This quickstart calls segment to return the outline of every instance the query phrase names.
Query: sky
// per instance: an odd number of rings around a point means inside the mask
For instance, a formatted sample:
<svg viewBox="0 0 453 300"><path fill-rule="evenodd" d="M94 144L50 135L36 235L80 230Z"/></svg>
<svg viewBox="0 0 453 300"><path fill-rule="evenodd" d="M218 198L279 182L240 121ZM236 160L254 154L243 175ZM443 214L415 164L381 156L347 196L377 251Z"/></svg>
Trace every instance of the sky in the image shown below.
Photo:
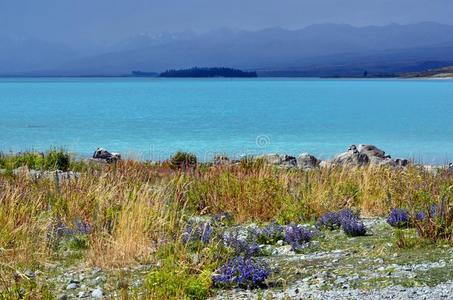
<svg viewBox="0 0 453 300"><path fill-rule="evenodd" d="M202 32L225 27L235 29L257 30L270 27L278 27L295 29L318 23L343 23L357 26L382 25L393 23L405 24L429 21L453 25L453 0L447 0L46 0L0 0L0 35L35 37L47 41L67 43L71 46L92 43L112 43L127 37L139 34L153 34L161 32L177 32L189 30Z"/></svg>

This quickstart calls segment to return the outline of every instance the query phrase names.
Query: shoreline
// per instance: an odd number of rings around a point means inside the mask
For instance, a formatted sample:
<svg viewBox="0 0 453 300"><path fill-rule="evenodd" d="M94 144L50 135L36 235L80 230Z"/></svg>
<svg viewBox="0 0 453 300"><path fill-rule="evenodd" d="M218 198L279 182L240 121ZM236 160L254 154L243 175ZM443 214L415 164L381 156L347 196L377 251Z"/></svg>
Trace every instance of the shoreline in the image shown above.
<svg viewBox="0 0 453 300"><path fill-rule="evenodd" d="M428 163L412 158L407 158L393 157L374 145L359 144L357 145L352 145L343 152L339 153L328 158L321 158L309 153L304 152L298 155L293 155L282 153L253 153L232 156L221 152L208 154L210 155L203 158L196 153L181 151L176 151L171 155L157 159L145 159L143 155L125 154L110 151L101 147L96 149L92 155L69 152L62 148L58 148L54 147L46 151L31 150L15 152L0 152L0 169L2 169L1 159L4 159L32 155L43 158L50 153L55 152L64 153L70 159L76 162L86 163L91 161L105 163L115 162L121 160L132 161L141 163L164 164L170 161L180 154L184 156L192 156L196 164L205 165L230 165L239 164L245 160L261 161L269 165L273 165L278 167L303 169L307 170L322 167L345 166L353 167L372 166L385 166L396 167L419 166L431 170L446 168L453 170L453 163L447 159L442 163Z"/></svg>

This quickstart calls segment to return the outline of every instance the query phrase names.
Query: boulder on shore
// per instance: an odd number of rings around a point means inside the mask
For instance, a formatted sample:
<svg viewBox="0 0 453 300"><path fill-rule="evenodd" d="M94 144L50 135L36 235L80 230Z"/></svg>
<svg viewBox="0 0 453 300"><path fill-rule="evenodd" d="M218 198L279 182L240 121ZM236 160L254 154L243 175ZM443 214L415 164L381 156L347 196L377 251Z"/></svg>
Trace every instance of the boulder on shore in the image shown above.
<svg viewBox="0 0 453 300"><path fill-rule="evenodd" d="M370 159L371 157L384 159L388 158L392 158L388 155L385 155L385 152L382 150L373 145L368 145L360 144L356 147L359 153L366 154Z"/></svg>
<svg viewBox="0 0 453 300"><path fill-rule="evenodd" d="M337 166L351 167L372 166L380 167L381 166L386 166L398 168L402 168L407 167L410 163L410 161L406 159L393 159L382 150L374 145L368 144L361 144L357 145L352 145L346 150L348 151L339 154L330 160L320 160L314 156L308 153L303 153L296 157L284 154L273 153L265 154L256 157L253 159L261 160L266 164L284 168L296 168L304 170L311 170L319 167L326 168ZM213 160L213 165L221 165L238 163L238 161L231 161L226 155L216 155Z"/></svg>
<svg viewBox="0 0 453 300"><path fill-rule="evenodd" d="M368 145L360 144L357 146L351 145L347 151L338 155L331 161L333 165L350 166L362 166L366 165L379 166L405 167L409 165L410 161L406 159L392 159L390 155L386 155L384 151L380 149L373 145Z"/></svg>
<svg viewBox="0 0 453 300"><path fill-rule="evenodd" d="M282 162L280 165L284 167L288 167L289 168L297 166L297 161L296 157L288 155L283 155Z"/></svg>
<svg viewBox="0 0 453 300"><path fill-rule="evenodd" d="M332 161L333 165L352 166L363 166L368 164L370 160L367 154L364 153L360 153L356 146L355 145L351 145L347 151L336 156Z"/></svg>
<svg viewBox="0 0 453 300"><path fill-rule="evenodd" d="M288 168L297 166L297 160L294 156L277 154L263 154L265 155L258 156L257 159L262 159L265 163L282 167L288 167Z"/></svg>
<svg viewBox="0 0 453 300"><path fill-rule="evenodd" d="M297 158L297 167L304 170L308 170L313 169L319 166L320 165L320 161L314 156L307 153L301 153Z"/></svg>
<svg viewBox="0 0 453 300"><path fill-rule="evenodd" d="M105 149L103 148L97 148L92 157L95 160L108 162L107 163L117 162L115 161L121 160L121 154L113 152L111 153Z"/></svg>

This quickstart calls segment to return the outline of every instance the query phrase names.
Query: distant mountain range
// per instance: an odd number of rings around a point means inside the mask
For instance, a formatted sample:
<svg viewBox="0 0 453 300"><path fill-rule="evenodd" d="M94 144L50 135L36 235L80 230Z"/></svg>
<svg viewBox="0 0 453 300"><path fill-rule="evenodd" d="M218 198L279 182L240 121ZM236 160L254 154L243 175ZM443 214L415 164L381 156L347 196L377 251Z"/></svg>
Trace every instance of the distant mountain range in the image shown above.
<svg viewBox="0 0 453 300"><path fill-rule="evenodd" d="M389 76L402 73L416 72L453 65L453 26L427 22L418 24L357 27L346 25L330 24L314 25L298 30L288 30L280 28L272 28L259 31L239 31L223 29L200 34L187 32L173 34L169 33L151 36L143 35L132 37L110 46L105 47L89 55L78 52L63 45L47 43L31 39L15 40L0 38L0 75L38 75L51 76L102 75L107 76L131 74L132 70L140 70L148 72L160 72L170 69L181 69L195 67L224 67L255 71L261 76L364 76Z"/></svg>
<svg viewBox="0 0 453 300"><path fill-rule="evenodd" d="M29 37L0 36L0 74L13 74L25 72L45 70L50 68L58 68L59 65L66 63L71 60L77 59L81 57L74 51L65 45L47 42Z"/></svg>

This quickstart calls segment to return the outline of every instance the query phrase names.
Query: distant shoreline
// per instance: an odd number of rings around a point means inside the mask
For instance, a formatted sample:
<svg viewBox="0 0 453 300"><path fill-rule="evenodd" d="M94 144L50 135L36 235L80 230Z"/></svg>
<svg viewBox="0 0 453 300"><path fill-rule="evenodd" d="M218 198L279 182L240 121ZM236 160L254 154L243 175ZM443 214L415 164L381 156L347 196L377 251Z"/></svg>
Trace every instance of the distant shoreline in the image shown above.
<svg viewBox="0 0 453 300"><path fill-rule="evenodd" d="M380 80L378 79L386 80L390 79L413 80L452 80L453 76L441 77L403 77L399 76L387 77L346 77L334 76L330 77L298 76L268 76L246 77L177 77L170 77L148 76L119 75L40 75L22 76L0 75L0 79L6 79L49 78L122 78L145 79L191 79L260 79L270 79L274 78L279 79L279 78L284 79L286 78L291 79L317 79L321 80L324 79L328 80L339 79L371 80Z"/></svg>

